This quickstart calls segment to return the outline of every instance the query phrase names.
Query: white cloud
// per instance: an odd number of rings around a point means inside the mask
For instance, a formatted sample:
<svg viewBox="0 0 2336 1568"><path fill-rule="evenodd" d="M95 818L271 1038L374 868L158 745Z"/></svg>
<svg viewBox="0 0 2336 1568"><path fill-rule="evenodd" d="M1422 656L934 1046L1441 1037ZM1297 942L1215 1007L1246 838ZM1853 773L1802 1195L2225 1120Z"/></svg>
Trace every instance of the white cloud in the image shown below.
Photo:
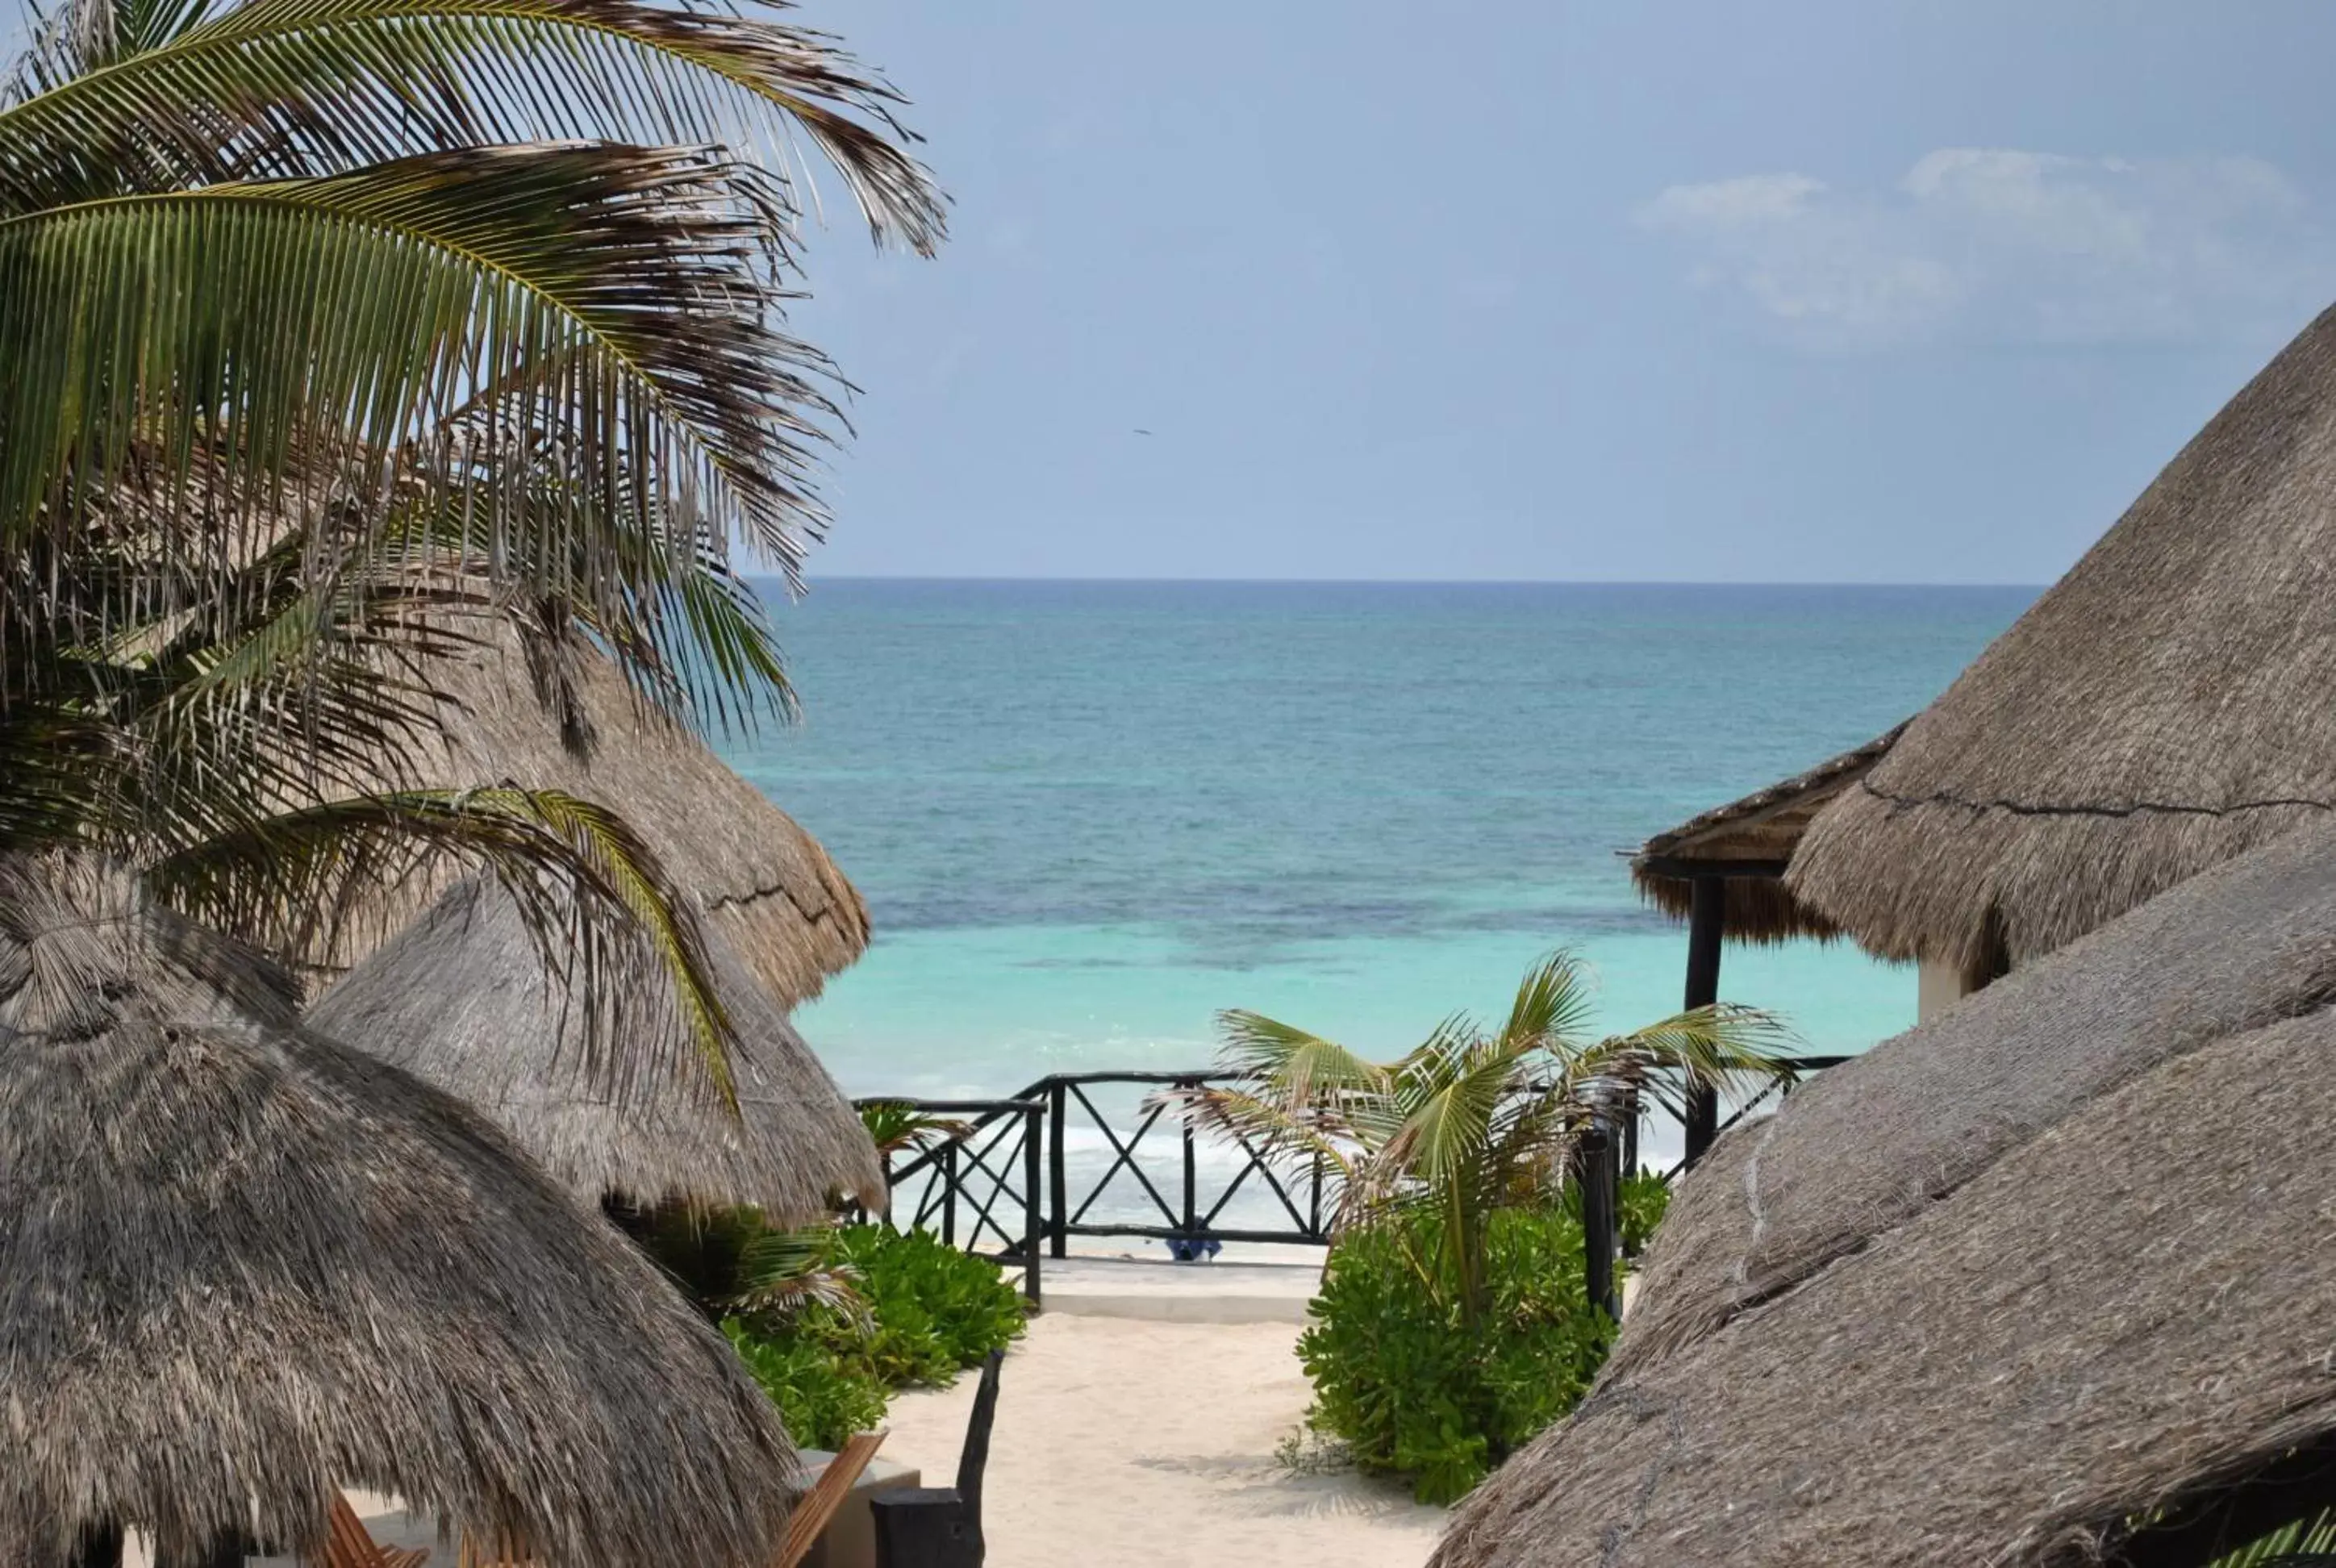
<svg viewBox="0 0 2336 1568"><path fill-rule="evenodd" d="M1737 299L1801 345L1856 350L1952 337L2053 343L2186 342L2253 336L2286 329L2336 294L2336 240L2296 187L2272 165L2252 159L2144 160L2084 159L2015 151L1949 149L1926 154L1889 191L1845 191L1803 173L1762 174L1667 189L1637 210L1640 225L1680 242L1693 259L1689 277L1699 287Z"/></svg>

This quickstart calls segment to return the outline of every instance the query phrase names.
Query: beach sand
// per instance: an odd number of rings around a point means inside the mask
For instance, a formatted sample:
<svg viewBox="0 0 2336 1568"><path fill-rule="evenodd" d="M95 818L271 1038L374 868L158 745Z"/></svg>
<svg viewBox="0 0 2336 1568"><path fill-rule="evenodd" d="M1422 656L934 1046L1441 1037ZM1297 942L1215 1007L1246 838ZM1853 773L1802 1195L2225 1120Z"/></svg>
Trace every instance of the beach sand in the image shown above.
<svg viewBox="0 0 2336 1568"><path fill-rule="evenodd" d="M1293 1353L1298 1328L1285 1324L1191 1324L1056 1315L1038 1317L1006 1362L984 1495L988 1561L1001 1568L1258 1568L1294 1563L1338 1563L1342 1568L1416 1568L1427 1559L1445 1514L1412 1502L1406 1488L1351 1474L1295 1475L1274 1460L1276 1446L1297 1428L1310 1391ZM884 1456L922 1469L926 1485L951 1484L977 1379L967 1375L951 1390L906 1393L893 1402Z"/></svg>

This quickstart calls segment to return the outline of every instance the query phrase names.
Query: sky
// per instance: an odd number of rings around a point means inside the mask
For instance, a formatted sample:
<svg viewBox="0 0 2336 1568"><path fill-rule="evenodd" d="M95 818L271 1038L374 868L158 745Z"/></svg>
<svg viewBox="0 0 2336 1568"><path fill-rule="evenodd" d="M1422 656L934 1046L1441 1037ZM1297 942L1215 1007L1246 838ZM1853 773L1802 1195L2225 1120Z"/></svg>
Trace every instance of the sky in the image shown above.
<svg viewBox="0 0 2336 1568"><path fill-rule="evenodd" d="M2336 294L2336 128L2324 83L2336 10L2316 0L2175 5L2171 0L1193 0L1157 6L1108 0L805 0L802 14L892 77L954 205L954 239L936 260L876 256L842 212L814 239L796 329L833 354L861 390L823 488L838 516L811 570L821 575L2045 583L2067 568L2227 396Z"/></svg>

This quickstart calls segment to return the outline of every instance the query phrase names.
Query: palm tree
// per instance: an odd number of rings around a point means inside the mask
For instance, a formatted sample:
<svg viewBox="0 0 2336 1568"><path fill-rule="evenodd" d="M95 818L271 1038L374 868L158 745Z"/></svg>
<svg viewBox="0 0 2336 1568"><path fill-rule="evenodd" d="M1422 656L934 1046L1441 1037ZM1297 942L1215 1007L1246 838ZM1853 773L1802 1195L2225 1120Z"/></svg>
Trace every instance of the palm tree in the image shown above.
<svg viewBox="0 0 2336 1568"><path fill-rule="evenodd" d="M1250 1011L1222 1013L1220 1064L1238 1076L1238 1086L1183 1091L1181 1096L1194 1120L1242 1140L1270 1161L1301 1168L1319 1161L1338 1190L1335 1231L1420 1214L1438 1255L1419 1261L1423 1275L1451 1293L1465 1323L1479 1322L1491 1297L1485 1262L1490 1216L1503 1207L1553 1201L1574 1168L1577 1142L1592 1125L1619 1126L1650 1101L1680 1114L1691 1090L1733 1090L1759 1080L1789 1081L1795 1073L1779 1021L1759 1010L1724 1004L1685 1011L1626 1034L1594 1038L1586 1031L1592 1008L1582 969L1572 955L1559 951L1528 971L1500 1028L1489 1034L1463 1015L1445 1020L1422 1044L1392 1063L1375 1063L1332 1041Z"/></svg>
<svg viewBox="0 0 2336 1568"><path fill-rule="evenodd" d="M930 253L944 232L940 200L892 114L898 96L824 38L781 18L614 0L76 0L34 20L34 45L0 94L0 854L69 847L128 861L161 897L243 936L279 940L440 853L490 866L600 974L629 958L666 968L717 1078L726 1029L691 921L641 843L612 813L545 791L400 789L397 761L429 740L432 662L476 637L477 617L520 627L549 705L578 649L615 657L646 702L694 724L747 722L789 704L777 652L743 567L794 573L825 519L810 481L816 449L839 428L842 381L825 358L784 328L810 194L805 142L842 178L877 239Z"/></svg>

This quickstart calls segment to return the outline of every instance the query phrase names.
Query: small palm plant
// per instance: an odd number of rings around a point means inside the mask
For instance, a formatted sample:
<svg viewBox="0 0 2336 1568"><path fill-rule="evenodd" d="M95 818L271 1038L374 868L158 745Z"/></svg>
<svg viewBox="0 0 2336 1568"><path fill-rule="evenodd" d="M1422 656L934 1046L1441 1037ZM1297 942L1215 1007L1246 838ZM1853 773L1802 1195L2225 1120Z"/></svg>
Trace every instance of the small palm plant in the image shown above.
<svg viewBox="0 0 2336 1568"><path fill-rule="evenodd" d="M1588 1032L1591 999L1581 963L1562 950L1539 962L1524 978L1499 1029L1488 1033L1464 1015L1446 1019L1419 1046L1393 1063L1371 1062L1339 1044L1250 1011L1221 1014L1222 1063L1240 1076L1237 1086L1183 1091L1178 1096L1197 1124L1240 1137L1270 1161L1304 1167L1319 1161L1339 1192L1334 1226L1340 1230L1422 1213L1435 1222L1405 1232L1432 1238L1437 1255L1414 1260L1424 1283L1455 1300L1465 1323L1479 1322L1492 1296L1485 1266L1490 1217L1503 1207L1555 1201L1576 1164L1579 1139L1594 1125L1617 1126L1650 1103L1680 1113L1692 1091L1738 1092L1764 1081L1790 1082L1795 1070L1781 1022L1758 1009L1723 1004L1688 1010L1625 1034L1595 1038Z"/></svg>
<svg viewBox="0 0 2336 1568"><path fill-rule="evenodd" d="M860 1106L861 1119L881 1154L888 1157L904 1152L920 1152L946 1141L964 1141L974 1130L970 1123L923 1112L908 1101L871 1101Z"/></svg>

